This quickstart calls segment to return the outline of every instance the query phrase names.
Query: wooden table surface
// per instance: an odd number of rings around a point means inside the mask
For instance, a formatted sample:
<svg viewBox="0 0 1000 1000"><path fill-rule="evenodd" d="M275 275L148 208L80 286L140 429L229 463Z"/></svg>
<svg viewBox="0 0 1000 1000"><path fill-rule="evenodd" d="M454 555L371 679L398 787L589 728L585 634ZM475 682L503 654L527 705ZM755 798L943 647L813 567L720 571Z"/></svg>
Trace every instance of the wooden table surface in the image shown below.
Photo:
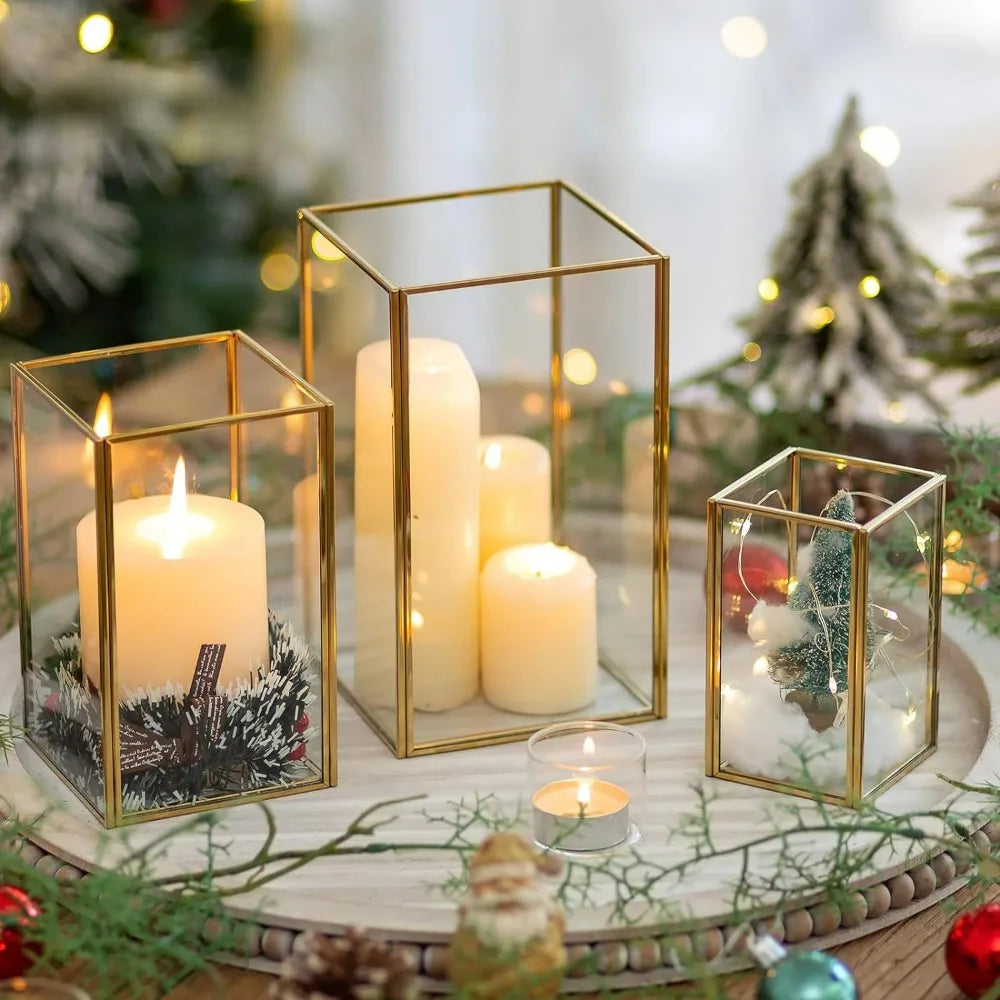
<svg viewBox="0 0 1000 1000"><path fill-rule="evenodd" d="M931 908L910 919L831 950L851 967L864 1000L960 1000L964 996L951 982L945 969L943 947L957 907L963 907L969 899L969 890L962 890L943 904ZM163 1000L267 1000L274 977L265 974L220 966L211 972L192 976L166 996ZM760 973L749 972L730 975L720 981L725 991L717 1000L753 1000ZM694 999L699 995L690 986L663 987L656 996ZM987 894L991 899L1000 894L998 887Z"/></svg>

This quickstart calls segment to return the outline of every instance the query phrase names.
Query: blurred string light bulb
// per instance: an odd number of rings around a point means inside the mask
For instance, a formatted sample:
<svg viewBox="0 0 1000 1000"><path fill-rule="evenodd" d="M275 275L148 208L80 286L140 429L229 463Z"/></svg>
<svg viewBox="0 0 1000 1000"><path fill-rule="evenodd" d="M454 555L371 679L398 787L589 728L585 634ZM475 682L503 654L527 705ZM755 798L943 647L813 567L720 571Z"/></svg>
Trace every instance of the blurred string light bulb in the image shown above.
<svg viewBox="0 0 1000 1000"><path fill-rule="evenodd" d="M881 290L881 286L877 277L869 274L861 279L858 286L861 294L867 298L873 298L877 296Z"/></svg>
<svg viewBox="0 0 1000 1000"><path fill-rule="evenodd" d="M10 304L12 297L11 289L8 283L0 279L0 314L1 316Z"/></svg>
<svg viewBox="0 0 1000 1000"><path fill-rule="evenodd" d="M0 24L6 19L9 14L9 4L4 0L0 0Z"/></svg>
<svg viewBox="0 0 1000 1000"><path fill-rule="evenodd" d="M563 370L566 377L572 383L583 386L593 383L597 375L597 364L592 354L584 348L572 348L565 353L563 360Z"/></svg>
<svg viewBox="0 0 1000 1000"><path fill-rule="evenodd" d="M889 126L875 125L863 128L859 134L859 143L862 150L884 167L888 167L895 163L901 153L901 144L898 136Z"/></svg>
<svg viewBox="0 0 1000 1000"><path fill-rule="evenodd" d="M326 236L316 230L311 237L311 244L313 252L320 259L326 261L338 261L345 259L345 254L330 240Z"/></svg>
<svg viewBox="0 0 1000 1000"><path fill-rule="evenodd" d="M721 30L722 44L729 53L739 58L750 59L760 56L767 47L767 31L760 21L750 16L736 16L725 22Z"/></svg>
<svg viewBox="0 0 1000 1000"><path fill-rule="evenodd" d="M779 296L780 290L777 281L771 277L766 277L760 281L757 287L758 293L762 300L768 302L775 301Z"/></svg>
<svg viewBox="0 0 1000 1000"><path fill-rule="evenodd" d="M260 277L263 284L271 291L284 291L288 289L296 282L298 275L298 264L292 255L283 251L277 251L268 254L262 262L260 269Z"/></svg>
<svg viewBox="0 0 1000 1000"><path fill-rule="evenodd" d="M114 33L114 26L109 17L101 13L92 13L84 18L80 23L78 30L78 40L81 48L86 52L94 54L104 51L111 43Z"/></svg>

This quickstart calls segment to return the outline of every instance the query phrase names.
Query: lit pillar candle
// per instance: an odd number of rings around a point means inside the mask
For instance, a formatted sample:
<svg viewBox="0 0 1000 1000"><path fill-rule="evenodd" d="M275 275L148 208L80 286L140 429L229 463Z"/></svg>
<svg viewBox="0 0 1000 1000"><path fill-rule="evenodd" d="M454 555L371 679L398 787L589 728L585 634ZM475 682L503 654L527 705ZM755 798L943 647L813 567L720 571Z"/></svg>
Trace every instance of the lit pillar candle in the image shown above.
<svg viewBox="0 0 1000 1000"><path fill-rule="evenodd" d="M475 375L460 347L449 341L425 338L409 339L409 459L413 688L415 709L437 712L457 707L473 697L478 689L479 460L480 394ZM356 690L361 699L379 705L392 705L396 691L393 513L393 420L390 344L385 340L365 346L357 355L355 418L355 512Z"/></svg>
<svg viewBox="0 0 1000 1000"><path fill-rule="evenodd" d="M551 539L551 473L549 452L541 443L525 437L509 435L483 437L479 446L480 469L479 538L480 566L484 566L491 556L502 549L524 544L545 542Z"/></svg>
<svg viewBox="0 0 1000 1000"><path fill-rule="evenodd" d="M219 497L186 494L184 461L178 460L172 493L119 502L113 508L118 693L140 687L160 687L170 681L188 689L202 643L223 643L227 646L219 680L220 687L239 679L249 679L252 670L269 665L265 525L259 513L248 506ZM96 516L93 511L79 522L76 531L82 658L83 669L96 685L100 674Z"/></svg>
<svg viewBox="0 0 1000 1000"><path fill-rule="evenodd" d="M586 558L567 548L548 543L514 547L495 554L484 567L481 578L481 664L484 695L492 704L514 713L555 714L577 710L595 699L598 667L596 608L596 576Z"/></svg>

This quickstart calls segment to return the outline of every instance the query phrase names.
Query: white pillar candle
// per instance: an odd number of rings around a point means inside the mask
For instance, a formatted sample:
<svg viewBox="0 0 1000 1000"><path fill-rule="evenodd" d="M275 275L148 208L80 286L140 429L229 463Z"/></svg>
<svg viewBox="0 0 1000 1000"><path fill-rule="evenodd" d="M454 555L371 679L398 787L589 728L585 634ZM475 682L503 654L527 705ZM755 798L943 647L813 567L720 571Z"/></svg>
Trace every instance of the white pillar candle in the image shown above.
<svg viewBox="0 0 1000 1000"><path fill-rule="evenodd" d="M171 681L188 690L202 643L226 643L226 651L219 679L220 688L269 664L267 585L264 522L259 513L246 505L218 497L186 494L183 458L177 463L172 494L117 502L113 508L118 693L143 686L159 687ZM84 670L96 685L100 675L96 515L93 511L80 521L76 530L82 661Z"/></svg>
<svg viewBox="0 0 1000 1000"><path fill-rule="evenodd" d="M482 437L479 447L480 471L479 538L480 566L484 566L490 557L498 551L517 545L547 542L551 537L551 473L549 452L542 444L529 438L511 435Z"/></svg>
<svg viewBox="0 0 1000 1000"><path fill-rule="evenodd" d="M456 707L472 698L478 690L479 461L480 393L473 370L458 344L439 339L415 338L409 339L409 456L412 634L414 708L437 712ZM355 598L357 607L356 690L361 699L378 705L392 705L396 691L395 629L386 611L394 606L393 485L393 420L390 344L385 340L365 346L357 355L355 418Z"/></svg>
<svg viewBox="0 0 1000 1000"><path fill-rule="evenodd" d="M495 554L484 567L481 578L481 664L484 694L491 703L508 711L532 714L555 714L574 711L595 700L598 664L596 609L596 574L584 557L568 548L547 543L514 547Z"/></svg>

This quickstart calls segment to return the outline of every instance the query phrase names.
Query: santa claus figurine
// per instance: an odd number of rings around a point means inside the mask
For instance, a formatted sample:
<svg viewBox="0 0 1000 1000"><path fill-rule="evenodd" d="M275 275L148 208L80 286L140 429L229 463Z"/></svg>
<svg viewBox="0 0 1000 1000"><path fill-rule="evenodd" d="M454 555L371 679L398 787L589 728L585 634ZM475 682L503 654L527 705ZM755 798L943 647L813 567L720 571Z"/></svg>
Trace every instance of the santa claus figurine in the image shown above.
<svg viewBox="0 0 1000 1000"><path fill-rule="evenodd" d="M519 997L528 1000L545 1000L557 997L567 961L563 940L565 918L549 887L540 881L539 873L556 874L560 868L557 857L537 853L522 837L509 831L487 836L470 861L469 890L459 907L459 923L451 944L450 975L455 986L479 1000Z"/></svg>

